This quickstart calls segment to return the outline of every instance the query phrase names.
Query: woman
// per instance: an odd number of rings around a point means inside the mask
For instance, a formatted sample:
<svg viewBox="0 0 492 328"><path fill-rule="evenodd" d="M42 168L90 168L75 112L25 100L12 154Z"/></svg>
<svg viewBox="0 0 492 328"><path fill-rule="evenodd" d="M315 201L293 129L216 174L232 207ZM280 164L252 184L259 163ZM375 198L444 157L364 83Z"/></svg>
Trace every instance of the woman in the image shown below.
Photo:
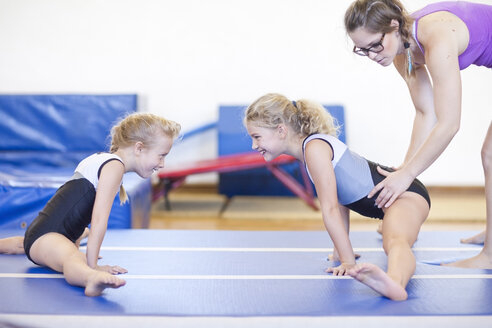
<svg viewBox="0 0 492 328"><path fill-rule="evenodd" d="M461 82L460 71L472 64L492 68L492 6L467 2L440 2L429 5L409 16L399 0L357 0L350 5L345 14L345 26L348 34L354 43L354 53L367 57L384 66L394 65L407 84L416 112L410 144L403 164L394 173L384 172L381 168L377 169L387 177L372 190L368 197L372 197L379 192L376 202L379 207L389 207L408 187L413 180L436 160L447 147L459 129L461 112ZM492 124L490 124L482 148L482 162L485 174L485 187L487 210L487 228L485 232L463 242L485 242L483 250L477 256L450 264L454 266L492 269Z"/></svg>

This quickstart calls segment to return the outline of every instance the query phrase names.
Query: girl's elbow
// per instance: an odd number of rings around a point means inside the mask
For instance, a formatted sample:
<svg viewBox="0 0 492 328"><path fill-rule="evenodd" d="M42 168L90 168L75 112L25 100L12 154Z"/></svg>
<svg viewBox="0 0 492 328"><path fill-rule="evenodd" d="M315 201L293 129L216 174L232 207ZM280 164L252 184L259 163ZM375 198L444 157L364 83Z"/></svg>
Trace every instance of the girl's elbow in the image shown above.
<svg viewBox="0 0 492 328"><path fill-rule="evenodd" d="M96 214L97 215L93 215L91 219L91 227L96 227L98 228L107 226L108 220L109 220L109 216Z"/></svg>
<svg viewBox="0 0 492 328"><path fill-rule="evenodd" d="M322 209L323 217L327 218L331 218L336 216L340 216L340 210L338 206L326 206Z"/></svg>

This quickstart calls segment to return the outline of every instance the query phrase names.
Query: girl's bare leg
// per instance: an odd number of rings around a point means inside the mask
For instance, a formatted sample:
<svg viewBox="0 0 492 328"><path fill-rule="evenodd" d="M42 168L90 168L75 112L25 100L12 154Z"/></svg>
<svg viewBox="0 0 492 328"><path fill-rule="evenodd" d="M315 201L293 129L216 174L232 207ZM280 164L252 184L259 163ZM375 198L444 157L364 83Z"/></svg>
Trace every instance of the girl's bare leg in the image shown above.
<svg viewBox="0 0 492 328"><path fill-rule="evenodd" d="M48 233L35 241L32 246L30 252L30 257L37 263L49 267L55 271L62 272L67 282L72 285L84 287L86 296L99 296L105 288L118 288L125 285L125 280L119 278L106 272L96 270L88 267L85 254L79 251L76 245L62 235L57 233Z"/></svg>
<svg viewBox="0 0 492 328"><path fill-rule="evenodd" d="M412 192L406 192L389 208L385 212L382 229L383 229L383 246L388 258L388 269L387 273L375 265L368 263L357 264L353 269L349 270L348 274L356 279L372 288L383 295L393 300L405 300L408 296L405 289L409 281L415 270L416 262L411 248L416 240L421 226L427 217L430 208L424 198L417 194Z"/></svg>
<svg viewBox="0 0 492 328"><path fill-rule="evenodd" d="M16 237L11 237L0 239L0 254L23 254L25 253L23 243L24 237L20 236L14 236Z"/></svg>
<svg viewBox="0 0 492 328"><path fill-rule="evenodd" d="M484 170L485 180L486 213L486 229L483 233L484 239L484 246L481 252L476 256L463 260L452 263L444 264L448 266L471 268L492 269L492 122L490 123L482 149L482 162ZM481 235L477 235L476 238L479 239Z"/></svg>

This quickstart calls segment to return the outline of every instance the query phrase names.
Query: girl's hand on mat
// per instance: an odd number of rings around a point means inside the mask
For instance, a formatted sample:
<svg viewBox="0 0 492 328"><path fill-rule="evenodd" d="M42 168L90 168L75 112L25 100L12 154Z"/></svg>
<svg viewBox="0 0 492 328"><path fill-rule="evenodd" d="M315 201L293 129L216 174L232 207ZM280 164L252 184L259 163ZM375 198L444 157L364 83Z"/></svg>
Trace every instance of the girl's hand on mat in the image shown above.
<svg viewBox="0 0 492 328"><path fill-rule="evenodd" d="M99 266L98 264L97 269L97 270L107 272L114 275L126 273L128 272L127 270L119 266L113 266L107 265Z"/></svg>
<svg viewBox="0 0 492 328"><path fill-rule="evenodd" d="M342 263L342 264L336 267L331 267L325 270L325 272L329 273L333 273L334 276L342 276L347 274L348 270L355 266L355 263Z"/></svg>
<svg viewBox="0 0 492 328"><path fill-rule="evenodd" d="M379 208L388 207L404 192L408 189L413 180L413 178L403 169L393 172L389 172L384 170L378 166L377 168L378 172L387 177L374 187L367 197L372 198L375 194L379 192L379 194L375 201L376 204Z"/></svg>

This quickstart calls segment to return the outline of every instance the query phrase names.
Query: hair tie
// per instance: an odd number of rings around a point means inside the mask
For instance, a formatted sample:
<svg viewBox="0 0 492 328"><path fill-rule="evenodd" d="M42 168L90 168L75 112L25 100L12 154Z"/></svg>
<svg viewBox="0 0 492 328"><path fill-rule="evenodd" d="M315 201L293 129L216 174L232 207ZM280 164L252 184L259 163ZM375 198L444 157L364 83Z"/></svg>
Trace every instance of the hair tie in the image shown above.
<svg viewBox="0 0 492 328"><path fill-rule="evenodd" d="M410 43L408 42L404 42L404 44L403 44L405 49L408 49L410 47Z"/></svg>
<svg viewBox="0 0 492 328"><path fill-rule="evenodd" d="M293 106L297 109L297 106L296 101L293 100L292 102Z"/></svg>

